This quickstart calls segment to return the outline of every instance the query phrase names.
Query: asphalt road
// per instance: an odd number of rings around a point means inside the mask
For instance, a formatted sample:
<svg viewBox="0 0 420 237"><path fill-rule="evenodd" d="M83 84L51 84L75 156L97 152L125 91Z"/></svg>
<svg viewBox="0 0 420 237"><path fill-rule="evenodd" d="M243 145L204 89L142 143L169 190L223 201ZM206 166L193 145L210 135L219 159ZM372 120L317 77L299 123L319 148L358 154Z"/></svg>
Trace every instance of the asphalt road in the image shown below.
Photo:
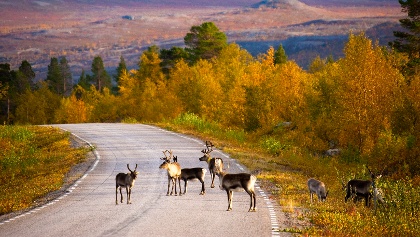
<svg viewBox="0 0 420 237"><path fill-rule="evenodd" d="M228 205L226 192L218 188L219 181L215 180L216 188L210 188L210 175L207 171L205 182L206 195L199 195L201 187L200 181L190 181L188 185L188 194L180 196L166 196L167 182L166 171L158 168L162 161L158 158L163 157L162 150L171 149L183 168L200 167L207 168L207 164L198 160L205 145L204 141L191 137L171 132L152 126L136 124L70 124L57 126L69 131L92 144L98 157L98 163L63 196L43 206L9 220L0 223L0 236L162 236L285 236L289 234L276 231L281 227L282 214L265 195L264 191L257 187L257 212L248 212L250 197L244 192L234 192L233 197L233 211L226 211ZM127 163L133 169L137 163L139 174L132 192L131 204L115 204L115 177L117 173L127 172ZM221 157L230 163L229 173L242 172L242 167L220 151L214 150L211 155ZM125 189L123 193L125 199Z"/></svg>

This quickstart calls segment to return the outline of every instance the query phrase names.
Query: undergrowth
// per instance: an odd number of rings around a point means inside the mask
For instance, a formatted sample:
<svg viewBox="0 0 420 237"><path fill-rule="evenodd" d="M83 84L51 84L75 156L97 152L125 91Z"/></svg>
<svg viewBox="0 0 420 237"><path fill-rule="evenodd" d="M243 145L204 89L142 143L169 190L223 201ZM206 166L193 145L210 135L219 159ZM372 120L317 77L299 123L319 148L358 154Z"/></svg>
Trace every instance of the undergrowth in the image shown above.
<svg viewBox="0 0 420 237"><path fill-rule="evenodd" d="M308 222L307 225L297 226L291 226L283 231L296 235L311 236L420 236L420 218L420 190L418 180L404 179L393 179L385 176L377 181L377 185L381 190L385 202L381 204L371 202L369 207L365 207L363 202L344 201L345 193L342 184L353 178L369 179L369 173L362 159L356 154L344 153L345 157L326 157L303 150L296 145L297 143L292 131L283 130L278 132L267 132L263 134L249 133L232 129L224 129L216 124L208 122L192 114L185 114L172 121L168 121L159 125L175 131L192 134L206 140L211 140L218 148L222 149L251 170L259 169L263 171L257 179L273 184L267 187L273 196L275 196L284 211L290 213L295 218ZM326 202L320 203L315 199L311 205L306 180L311 177L321 180L325 183L329 192Z"/></svg>
<svg viewBox="0 0 420 237"><path fill-rule="evenodd" d="M86 150L73 148L70 145L69 138L69 134L52 127L30 126L0 126L0 148L1 152L0 159L0 215L19 210L31 207L34 201L50 192L60 189L63 183L64 176L72 166L84 160Z"/></svg>

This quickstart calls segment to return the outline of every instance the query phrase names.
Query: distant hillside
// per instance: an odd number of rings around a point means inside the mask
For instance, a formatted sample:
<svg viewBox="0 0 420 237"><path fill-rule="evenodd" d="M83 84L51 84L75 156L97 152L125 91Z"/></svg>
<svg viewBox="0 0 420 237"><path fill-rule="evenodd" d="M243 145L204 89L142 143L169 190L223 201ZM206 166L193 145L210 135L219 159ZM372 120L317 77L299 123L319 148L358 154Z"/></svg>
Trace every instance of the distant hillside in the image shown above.
<svg viewBox="0 0 420 237"><path fill-rule="evenodd" d="M394 5L399 5L397 0L299 0L265 0L261 1L257 0L210 0L212 1L204 0L123 0L68 0L64 1L60 0L0 0L0 7L12 7L24 9L33 8L46 9L50 8L63 7L70 5L88 4L95 5L115 5L125 5L123 6L132 5L157 6L188 7L205 6L242 7L258 7L262 6L271 7L277 7L283 4L289 4L295 6L302 6L306 5L315 6L352 6L363 5L367 6Z"/></svg>
<svg viewBox="0 0 420 237"><path fill-rule="evenodd" d="M259 54L266 53L270 46L273 46L276 50L281 43L289 59L294 61L299 64L302 68L307 69L313 59L317 56L324 58L331 56L336 60L339 58L344 56L343 49L348 39L348 35L330 35L326 36L301 36L291 37L285 40L269 41L240 41L235 42L254 56ZM394 41L393 31L401 30L401 26L395 22L387 22L376 25L365 32L368 37L374 41L378 41L380 45L387 46L389 42ZM317 24L325 24L325 22L317 21ZM310 24L314 24L314 22L310 22Z"/></svg>
<svg viewBox="0 0 420 237"><path fill-rule="evenodd" d="M347 0L301 0L301 2L303 2L309 5L314 6L361 6L359 5L368 6L399 6L398 0Z"/></svg>

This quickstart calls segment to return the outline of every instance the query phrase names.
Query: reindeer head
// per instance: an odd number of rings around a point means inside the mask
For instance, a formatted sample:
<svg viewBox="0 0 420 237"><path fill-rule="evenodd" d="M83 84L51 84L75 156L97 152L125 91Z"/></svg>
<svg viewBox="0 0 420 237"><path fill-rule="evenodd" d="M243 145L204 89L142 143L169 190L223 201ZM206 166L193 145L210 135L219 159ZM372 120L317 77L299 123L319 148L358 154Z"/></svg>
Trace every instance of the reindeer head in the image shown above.
<svg viewBox="0 0 420 237"><path fill-rule="evenodd" d="M383 170L380 174L376 174L371 171L366 164L366 167L368 170L371 176L372 181L375 181L383 176L382 175Z"/></svg>
<svg viewBox="0 0 420 237"><path fill-rule="evenodd" d="M138 174L140 173L136 171L137 167L137 163L133 172L129 167L129 164L127 164L127 167L130 172L130 175L134 178L132 179L136 179Z"/></svg>
<svg viewBox="0 0 420 237"><path fill-rule="evenodd" d="M211 155L210 154L213 150L214 145L209 141L206 141L206 146L207 148L202 150L201 152L205 155L201 157L198 159L201 161L206 161L211 158Z"/></svg>

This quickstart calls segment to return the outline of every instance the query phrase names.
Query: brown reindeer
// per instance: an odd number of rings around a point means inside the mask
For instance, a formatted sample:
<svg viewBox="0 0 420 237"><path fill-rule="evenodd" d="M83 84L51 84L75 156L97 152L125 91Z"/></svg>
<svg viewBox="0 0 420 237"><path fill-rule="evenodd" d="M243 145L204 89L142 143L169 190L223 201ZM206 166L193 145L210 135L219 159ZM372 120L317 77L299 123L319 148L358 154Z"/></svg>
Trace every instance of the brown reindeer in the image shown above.
<svg viewBox="0 0 420 237"><path fill-rule="evenodd" d="M205 193L205 189L204 180L207 170L203 168L184 168L181 170L181 174L180 179L184 181L184 193L182 194L186 194L187 193L187 189L188 181L197 179L201 182L202 186L202 188L200 194L200 195L204 195Z"/></svg>
<svg viewBox="0 0 420 237"><path fill-rule="evenodd" d="M249 212L256 212L256 197L254 189L255 183L257 179L255 175L247 173L240 173L230 174L222 171L216 173L219 178L220 183L219 186L221 190L226 190L228 198L228 207L227 211L232 211L232 201L233 191L238 191L243 189L249 194L250 198L250 205Z"/></svg>
<svg viewBox="0 0 420 237"><path fill-rule="evenodd" d="M131 173L120 173L116 175L116 205L118 205L118 189L119 187L121 197L120 200L121 204L123 201L122 191L121 188L124 187L126 188L127 198L127 204L131 204L131 190L134 185L135 179L137 178L138 172L136 171L137 167L137 163L133 172L129 167L129 164L127 164L127 167L130 172Z"/></svg>
<svg viewBox="0 0 420 237"><path fill-rule="evenodd" d="M206 141L206 145L207 149L204 149L201 151L204 155L198 159L200 160L198 161L205 161L208 163L208 167L210 172L212 182L211 183L211 188L213 188L215 187L214 182L215 177L217 173L218 172L222 172L223 170L223 162L222 158L212 158L210 154L213 150L214 145L209 141Z"/></svg>
<svg viewBox="0 0 420 237"><path fill-rule="evenodd" d="M383 175L376 175L366 166L371 176L371 180L367 180L353 179L349 181L345 187L346 189L346 194L345 199L346 203L347 201L350 197L353 197L355 202L361 198L365 199L365 206L369 206L370 204L370 200L373 196L371 190L371 188L375 188L377 187L373 187L375 181L381 177Z"/></svg>

